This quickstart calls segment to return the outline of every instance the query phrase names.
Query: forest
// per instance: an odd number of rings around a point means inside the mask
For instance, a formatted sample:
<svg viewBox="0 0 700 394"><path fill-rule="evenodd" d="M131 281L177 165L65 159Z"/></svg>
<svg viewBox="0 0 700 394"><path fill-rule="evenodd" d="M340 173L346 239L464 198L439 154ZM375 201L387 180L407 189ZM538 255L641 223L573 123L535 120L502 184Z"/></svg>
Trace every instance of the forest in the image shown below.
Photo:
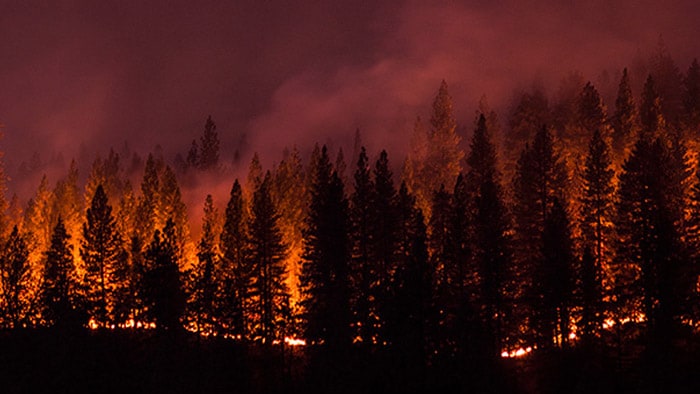
<svg viewBox="0 0 700 394"><path fill-rule="evenodd" d="M229 179L230 194L222 206L207 194L201 215L189 213L179 186L202 176L220 177L219 139L211 116L187 152L171 161L154 151L144 160L110 151L104 158L97 156L83 183L76 160L59 180L43 179L27 205L10 197L5 184L0 202L0 367L9 392L79 390L205 392L697 392L700 387L700 178L700 67L696 60L682 72L666 54L657 55L640 91L635 92L627 69L622 70L614 103L605 103L594 84L578 77L553 101L537 87L523 93L511 111L500 118L483 98L473 122L458 128L447 82L438 85L427 122L417 117L406 159L392 157L387 149L368 153L358 130L351 157L323 145L285 150L280 161L266 170L255 153L245 179ZM191 216L202 216L201 223L191 223Z"/></svg>

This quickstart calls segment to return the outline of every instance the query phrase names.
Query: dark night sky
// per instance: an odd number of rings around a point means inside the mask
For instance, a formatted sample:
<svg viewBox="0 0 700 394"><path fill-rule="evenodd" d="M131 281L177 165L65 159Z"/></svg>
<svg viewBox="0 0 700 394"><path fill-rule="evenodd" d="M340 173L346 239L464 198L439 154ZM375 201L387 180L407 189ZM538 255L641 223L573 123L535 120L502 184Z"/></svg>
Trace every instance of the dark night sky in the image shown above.
<svg viewBox="0 0 700 394"><path fill-rule="evenodd" d="M25 1L0 1L0 122L5 125L2 147L10 164L25 160L37 149L45 158L62 150L67 159L78 154L81 143L90 153L126 142L144 152L161 143L168 158L189 147L189 142L200 134L208 113L218 123L225 161L232 157L232 146L245 131L253 148L269 160L277 160L284 145L308 146L312 141L347 143L358 126L370 147L403 151L416 114L428 117L429 105L443 77L449 82L460 123L471 122L479 98L485 93L496 108L506 108L516 87L529 87L535 79L546 86L555 85L568 71L577 70L596 82L607 68L615 85L621 68L653 50L661 34L682 71L700 51L700 8L694 0L668 2L648 1L477 1L457 3L417 1L288 2L284 1Z"/></svg>

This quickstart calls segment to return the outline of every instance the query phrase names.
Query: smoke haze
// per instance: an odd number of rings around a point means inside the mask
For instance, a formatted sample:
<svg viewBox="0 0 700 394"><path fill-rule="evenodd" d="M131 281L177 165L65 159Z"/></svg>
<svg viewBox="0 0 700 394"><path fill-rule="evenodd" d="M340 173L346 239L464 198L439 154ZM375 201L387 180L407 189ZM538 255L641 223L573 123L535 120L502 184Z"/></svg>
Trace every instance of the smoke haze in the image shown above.
<svg viewBox="0 0 700 394"><path fill-rule="evenodd" d="M250 146L241 159L245 166L254 150L260 152L264 166L279 160L282 148L296 144L304 151L314 142L348 146L357 127L371 151L386 147L395 158L404 152L416 116L429 117L429 105L442 79L448 80L459 124L471 126L477 104L483 93L504 120L515 90L529 88L534 82L551 90L569 71L579 71L603 91L615 89L622 67L643 68L643 61L655 49L661 35L682 72L699 53L700 11L696 1L678 1L669 4L653 1L522 2L518 1L427 2L421 1L349 2L215 1L205 2L173 1L72 1L59 2L5 1L0 6L0 87L0 123L4 124L2 147L10 173L38 151L45 162L61 153L66 166L71 157L91 156L127 142L133 150L146 153L160 144L167 159L187 151L191 140L199 136L209 113L218 125L223 161L230 164L242 138Z"/></svg>

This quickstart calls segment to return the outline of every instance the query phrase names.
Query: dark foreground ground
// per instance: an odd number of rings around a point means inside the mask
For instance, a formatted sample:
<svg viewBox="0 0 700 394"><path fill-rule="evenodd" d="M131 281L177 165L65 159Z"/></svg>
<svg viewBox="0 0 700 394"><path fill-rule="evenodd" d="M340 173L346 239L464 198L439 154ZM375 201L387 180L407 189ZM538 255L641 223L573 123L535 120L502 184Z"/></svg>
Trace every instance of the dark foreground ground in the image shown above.
<svg viewBox="0 0 700 394"><path fill-rule="evenodd" d="M640 346L631 346L621 354L613 349L602 346L585 353L579 350L534 353L523 359L453 359L438 361L426 368L410 362L410 356L355 348L345 355L327 354L318 349L302 348L291 349L248 347L226 340L199 339L192 335L163 336L138 332L95 332L67 335L49 331L0 333L0 393L30 393L34 392L71 393L81 392L98 393L114 392L125 393L153 392L160 393L418 393L426 392L505 393L700 393L700 355L697 344L680 344L669 350L653 352Z"/></svg>

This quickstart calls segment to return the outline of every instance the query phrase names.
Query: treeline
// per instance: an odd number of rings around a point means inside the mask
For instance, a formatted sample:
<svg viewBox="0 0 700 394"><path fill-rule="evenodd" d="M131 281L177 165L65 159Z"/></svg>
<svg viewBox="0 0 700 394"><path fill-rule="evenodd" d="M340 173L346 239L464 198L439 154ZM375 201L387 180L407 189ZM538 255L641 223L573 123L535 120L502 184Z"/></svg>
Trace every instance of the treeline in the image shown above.
<svg viewBox="0 0 700 394"><path fill-rule="evenodd" d="M144 166L139 192L134 191L116 152L95 161L83 193L78 185L77 163L52 189L46 177L23 212L17 202L5 203L0 260L0 324L5 330L46 326L64 329L150 329L172 331L185 328L198 334L271 345L292 337L339 352L347 348L394 349L416 364L482 356L495 357L514 349L590 348L597 344L651 343L666 346L694 336L697 330L700 241L700 183L697 159L700 116L700 67L693 61L672 101L661 95L653 76L648 76L639 100L634 99L626 69L622 74L613 112L609 114L596 88L589 82L582 85L566 111L561 104L550 110L542 92L525 93L511 115L502 148L493 141L502 132L497 115L482 101L473 129L467 155L463 152L447 84L443 81L434 100L428 126L418 118L401 176L394 176L386 150L373 159L359 143L348 167L341 151L333 159L327 148L316 146L305 166L298 150L285 151L282 161L266 172L255 155L244 183L234 179L226 206L220 212L210 195L205 200L201 236L194 242L177 178L216 171L218 152L217 128L209 117L200 144L194 143L186 160L173 169L156 155L150 155Z"/></svg>

